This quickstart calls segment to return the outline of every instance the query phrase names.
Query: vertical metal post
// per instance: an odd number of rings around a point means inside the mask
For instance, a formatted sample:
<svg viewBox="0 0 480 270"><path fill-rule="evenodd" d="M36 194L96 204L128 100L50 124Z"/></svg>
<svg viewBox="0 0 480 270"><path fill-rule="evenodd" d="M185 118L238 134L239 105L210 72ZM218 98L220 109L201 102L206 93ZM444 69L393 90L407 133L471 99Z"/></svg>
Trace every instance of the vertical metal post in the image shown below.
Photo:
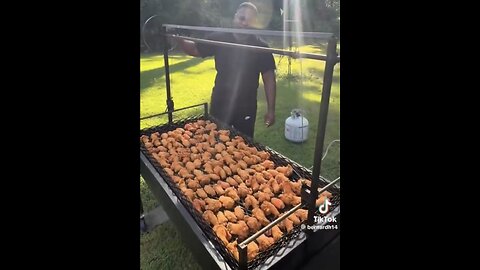
<svg viewBox="0 0 480 270"><path fill-rule="evenodd" d="M166 99L168 114L168 118L169 124L171 124L173 119L172 118L172 112L174 109L174 103L171 97L170 84L170 76L168 58L168 50L169 50L168 46L168 42L166 34L166 27L162 27L163 38L164 44L164 58L165 78L166 83L167 101Z"/></svg>
<svg viewBox="0 0 480 270"><path fill-rule="evenodd" d="M247 268L247 252L248 246L243 247L243 248L239 245L237 245L237 249L239 253L239 270L246 270Z"/></svg>
<svg viewBox="0 0 480 270"><path fill-rule="evenodd" d="M333 38L328 41L327 50L327 59L325 63L324 77L318 124L314 157L313 171L308 209L307 225L311 225L313 224L315 209L315 203L318 196L319 179L321 166L324 140L328 113L329 103L334 67L336 63L337 54L336 53L336 46L337 42L336 38Z"/></svg>
<svg viewBox="0 0 480 270"><path fill-rule="evenodd" d="M208 110L208 103L204 103L204 114L205 118L208 118L208 113L209 115Z"/></svg>

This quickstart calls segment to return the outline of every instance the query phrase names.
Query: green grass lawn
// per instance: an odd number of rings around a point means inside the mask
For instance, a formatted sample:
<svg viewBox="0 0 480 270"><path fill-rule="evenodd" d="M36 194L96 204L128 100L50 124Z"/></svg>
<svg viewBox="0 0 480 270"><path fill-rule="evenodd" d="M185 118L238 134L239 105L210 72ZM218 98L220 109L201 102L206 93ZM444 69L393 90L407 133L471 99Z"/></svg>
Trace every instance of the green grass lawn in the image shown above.
<svg viewBox="0 0 480 270"><path fill-rule="evenodd" d="M263 118L266 108L265 95L261 81L258 93L258 108L255 132L255 141L268 146L306 167L310 168L313 164L316 137L323 78L324 62L310 59L296 60L292 59L291 64L292 75L288 75L288 57L275 57L277 68L276 124L266 129L263 123ZM176 109L205 102L209 102L215 76L214 62L212 58L195 58L181 54L174 54L169 57L171 88L171 92ZM177 232L171 223L167 222L150 233L141 237L141 269L199 269L191 254L178 237ZM163 55L157 55L141 55L140 69L141 73L140 98L141 117L157 114L166 111L166 92ZM340 103L339 64L337 64L334 73L324 146L324 150L331 141L340 138ZM309 123L309 136L307 141L303 143L293 143L286 140L284 134L284 123L293 108L300 108L304 110ZM323 160L321 168L321 175L332 180L340 176L340 143L335 143L330 147L327 157ZM145 212L155 208L158 204L141 178L141 194L144 204ZM149 126L162 124L167 121L166 116L140 122L140 127L144 128ZM203 108L185 110L176 114L176 118L183 118L188 116L202 113ZM303 46L299 51L306 52L324 53L324 47L318 46Z"/></svg>

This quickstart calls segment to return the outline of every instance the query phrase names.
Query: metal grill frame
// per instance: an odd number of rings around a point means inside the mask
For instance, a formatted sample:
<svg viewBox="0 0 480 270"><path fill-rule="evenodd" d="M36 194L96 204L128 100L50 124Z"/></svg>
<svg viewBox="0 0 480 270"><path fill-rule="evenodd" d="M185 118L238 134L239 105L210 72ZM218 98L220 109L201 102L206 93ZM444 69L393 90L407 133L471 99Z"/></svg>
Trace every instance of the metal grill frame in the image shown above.
<svg viewBox="0 0 480 270"><path fill-rule="evenodd" d="M323 181L320 175L321 159L321 153L323 153L323 145L325 134L332 80L333 78L333 70L335 65L340 62L340 58L337 53L336 48L337 38L329 33L323 33L327 34L324 39L328 40L326 55L300 54L292 52L253 46L249 46L233 43L224 43L201 39L195 39L195 42L214 44L220 46L232 47L254 51L270 52L275 54L288 55L292 57L297 57L315 59L325 61L325 66L323 80L322 95L321 99L316 141L313 171L311 193L306 202L308 207L308 217L307 224L313 225L313 217L319 213L315 208L315 200L318 195L318 189L321 181ZM165 45L164 54L167 101L168 125L173 124L173 112L175 112L173 100L171 97L170 84L170 79L168 49ZM172 25L164 24L162 30L163 41L167 44L167 37L172 35L167 30L186 29L195 30L193 26ZM141 153L141 170L147 168L150 172L152 179L151 183L155 186L155 181L162 179L166 182L157 171L157 177L148 165L156 169L152 164L142 164L149 160ZM260 30L249 30L253 33L260 35L281 35L281 33L272 33L272 31ZM228 32L228 29L206 27L202 27L201 31ZM246 262L241 260L239 268L246 269ZM314 233L308 231L308 238L313 238ZM241 254L245 252L245 248L239 250ZM301 35L307 35L310 33L297 33ZM305 202L302 195L302 203ZM207 108L205 114L207 117ZM296 163L292 162L292 166ZM204 245L207 249L208 252L208 247Z"/></svg>
<svg viewBox="0 0 480 270"><path fill-rule="evenodd" d="M305 233L301 232L300 225L294 226L294 230L282 237L266 250L259 253L256 258L245 265L239 265L239 263L228 250L221 240L217 237L212 228L194 208L190 201L188 200L170 177L150 154L149 154L141 142L141 172L154 194L162 203L166 203L166 209L169 215L176 216L173 220L176 225L184 229L186 224L180 225L186 221L191 229L191 232L185 232L181 229L183 235L188 235L187 241L198 237L197 246L203 245L203 248L199 247L194 248L194 250L202 249L206 252L200 252L197 257L204 257L207 255L213 259L206 263L209 270L215 263L219 269L237 269L242 268L253 269L257 268L266 269L273 265L288 254L296 247L302 243L305 238ZM155 126L141 130L140 135L149 135L157 131L161 133L173 130L186 124L200 119L209 120L216 123L219 127L231 130L231 136L239 135L243 137L246 143L250 146L254 146L259 150L268 151L271 155L270 159L274 162L276 166L283 166L290 164L293 168L293 180L303 177L311 180L311 172L307 169L270 148L257 143L254 143L252 139L233 128L228 128L210 115L209 117L206 110L204 115L193 116L160 126ZM340 196L340 191L337 187L333 186L328 189L333 194L332 203L332 211L339 210ZM183 216L183 220L179 220L177 213L170 213L174 207ZM159 194L155 194L159 191L157 182L164 182L160 185L164 191ZM198 104L187 108L203 105L205 109L208 108L205 104ZM329 183L322 178L323 186ZM150 179L152 175L154 179ZM196 226L192 226L194 222ZM299 237L301 233L303 237ZM222 268L222 260L224 264ZM317 215L320 215L317 210Z"/></svg>

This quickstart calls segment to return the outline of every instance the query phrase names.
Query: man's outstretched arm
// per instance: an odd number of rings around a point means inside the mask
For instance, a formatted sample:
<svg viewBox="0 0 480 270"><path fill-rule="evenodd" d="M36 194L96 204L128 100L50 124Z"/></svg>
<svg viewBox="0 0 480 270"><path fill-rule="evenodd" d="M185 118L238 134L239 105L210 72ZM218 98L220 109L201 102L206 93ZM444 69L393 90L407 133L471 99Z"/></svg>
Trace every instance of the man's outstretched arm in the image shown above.
<svg viewBox="0 0 480 270"><path fill-rule="evenodd" d="M196 46L195 42L183 39L184 38L179 37L175 37L175 39L178 43L184 52L189 55L196 57L200 57L200 54Z"/></svg>

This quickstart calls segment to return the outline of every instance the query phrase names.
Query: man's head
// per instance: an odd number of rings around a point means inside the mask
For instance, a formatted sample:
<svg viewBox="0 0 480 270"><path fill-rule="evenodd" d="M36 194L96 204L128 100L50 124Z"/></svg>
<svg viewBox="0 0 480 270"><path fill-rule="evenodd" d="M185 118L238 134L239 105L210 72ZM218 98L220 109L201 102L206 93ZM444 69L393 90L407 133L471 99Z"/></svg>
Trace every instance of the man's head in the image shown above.
<svg viewBox="0 0 480 270"><path fill-rule="evenodd" d="M253 28L255 22L257 17L258 11L256 7L253 3L249 2L242 2L244 3L240 4L234 16L234 20L233 21L234 27L239 28Z"/></svg>

